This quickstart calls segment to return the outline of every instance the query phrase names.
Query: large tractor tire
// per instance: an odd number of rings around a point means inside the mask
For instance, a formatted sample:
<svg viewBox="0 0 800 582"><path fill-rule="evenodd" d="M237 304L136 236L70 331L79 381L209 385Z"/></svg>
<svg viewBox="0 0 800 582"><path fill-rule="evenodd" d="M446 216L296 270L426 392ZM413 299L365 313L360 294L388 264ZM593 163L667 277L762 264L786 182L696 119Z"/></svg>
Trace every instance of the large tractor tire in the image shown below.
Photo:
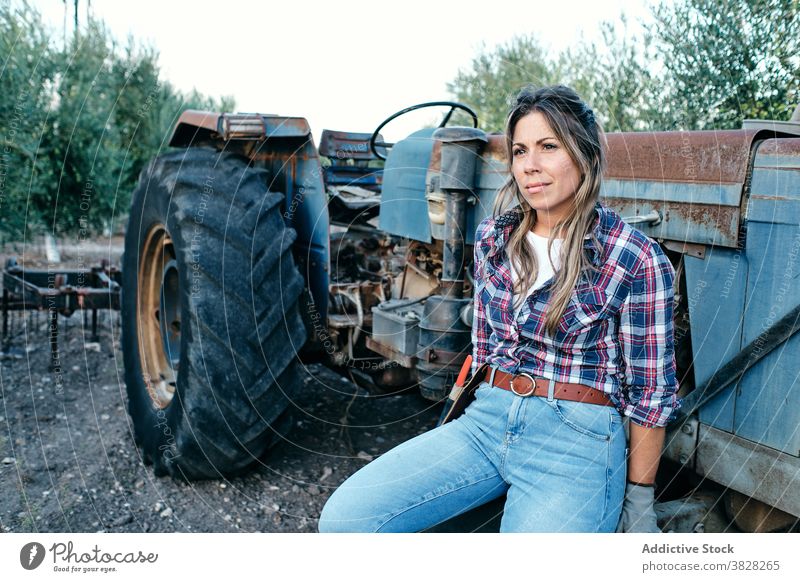
<svg viewBox="0 0 800 582"><path fill-rule="evenodd" d="M158 157L143 172L133 198L123 257L122 341L129 406L136 441L147 463L152 463L156 474L189 479L217 478L243 472L286 434L292 423L290 407L302 384L297 354L308 337L297 304L305 284L296 267L290 250L297 234L285 225L281 210L282 195L268 191L266 172L250 168L246 159L204 148L191 148Z"/></svg>

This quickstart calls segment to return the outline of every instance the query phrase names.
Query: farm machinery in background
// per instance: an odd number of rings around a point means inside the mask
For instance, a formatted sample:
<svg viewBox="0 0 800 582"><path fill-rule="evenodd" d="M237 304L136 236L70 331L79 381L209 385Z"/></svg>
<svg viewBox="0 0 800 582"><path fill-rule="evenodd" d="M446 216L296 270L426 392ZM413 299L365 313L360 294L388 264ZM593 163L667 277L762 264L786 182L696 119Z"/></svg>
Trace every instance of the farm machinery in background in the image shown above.
<svg viewBox="0 0 800 582"><path fill-rule="evenodd" d="M189 111L181 115L170 142L173 150L150 162L133 197L122 268L122 337L130 411L138 444L157 473L189 479L214 478L245 470L290 430L294 399L302 388L300 363L320 358L332 366L357 372L358 379L380 391L417 387L428 400L443 400L471 347L473 238L478 223L490 213L497 191L506 178L503 135L483 133L472 110L458 103L440 102L410 107L389 118L371 134L324 131L317 149L305 118ZM610 134L602 201L664 247L676 270L676 349L684 407L681 418L670 427L659 482L670 484L659 496L679 498L680 475L718 484L740 528L755 531L783 528L800 516L800 393L797 381L800 231L800 123L794 122L746 122L742 130L726 131ZM433 105L450 108L439 127L421 129L394 144L382 141L382 126L405 112ZM668 519L702 523L702 511L684 500ZM461 109L472 127L448 127L453 111Z"/></svg>

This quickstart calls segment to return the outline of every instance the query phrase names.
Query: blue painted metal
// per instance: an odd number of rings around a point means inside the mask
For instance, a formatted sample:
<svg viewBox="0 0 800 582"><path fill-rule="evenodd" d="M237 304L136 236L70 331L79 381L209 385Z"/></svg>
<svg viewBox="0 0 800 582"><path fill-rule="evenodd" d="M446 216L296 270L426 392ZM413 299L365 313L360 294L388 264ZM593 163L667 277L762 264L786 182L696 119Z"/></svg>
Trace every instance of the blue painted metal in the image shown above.
<svg viewBox="0 0 800 582"><path fill-rule="evenodd" d="M719 247L710 247L704 259L684 255L687 300L690 316L690 330L693 352L695 385L701 386L711 379L715 372L738 353L742 346L742 314L744 309L747 274L747 260L744 251ZM715 397L699 410L700 421L729 432L733 431L735 401L733 397L735 386L731 386Z"/></svg>
<svg viewBox="0 0 800 582"><path fill-rule="evenodd" d="M742 195L742 187L738 184L709 184L644 180L622 180L610 178L603 181L600 195L631 200L651 200L665 202L673 202L695 204L711 204L727 206L738 206Z"/></svg>
<svg viewBox="0 0 800 582"><path fill-rule="evenodd" d="M476 180L477 187L475 191L476 202L467 212L467 244L474 244L474 237L478 224L487 216L491 215L498 192L506 180L507 174L504 160L496 158L489 153L484 158L479 170L479 175Z"/></svg>
<svg viewBox="0 0 800 582"><path fill-rule="evenodd" d="M751 368L742 379L736 398L734 434L769 446L795 456L800 455L800 393L798 361L800 354L800 336L795 335ZM800 224L790 225L748 221L747 250L749 268L746 292L747 300L744 315L744 332L743 343L749 343L777 320L800 302L800 287L796 280L800 272Z"/></svg>
<svg viewBox="0 0 800 582"><path fill-rule="evenodd" d="M428 216L428 205L425 197L426 191L426 177L430 163L434 142L432 138L435 128L426 128L416 132L394 145L387 159L384 169L379 220L379 228L388 233L428 243L432 241L430 222Z"/></svg>
<svg viewBox="0 0 800 582"><path fill-rule="evenodd" d="M776 155L775 150L781 150L773 139L758 145L754 156L752 178L747 196L744 249L735 249L707 246L705 259L684 256L696 385L701 386L742 348L757 338L776 321L800 303L800 143L798 139L795 148L782 146L782 155ZM700 409L700 422L796 457L800 455L800 395L798 362L800 358L800 336L794 336L749 369L737 385L729 387ZM762 156L763 149L771 153Z"/></svg>
<svg viewBox="0 0 800 582"><path fill-rule="evenodd" d="M324 180L327 185L340 186L357 186L373 190L380 186L382 181L382 169L368 169L364 172L351 166L332 165L324 168Z"/></svg>
<svg viewBox="0 0 800 582"><path fill-rule="evenodd" d="M258 148L257 158L262 158L273 177L269 188L274 191L280 191L286 196L284 219L297 233L297 239L294 245L294 254L314 302L314 309L319 313L322 322L326 320L327 314L329 275L329 220L327 206L327 197L323 181L323 174L317 149L314 144L310 129L305 119L264 116L267 138Z"/></svg>
<svg viewBox="0 0 800 582"><path fill-rule="evenodd" d="M719 245L735 247L737 242L742 184L719 184L638 180L605 179L602 184L601 195L622 217L646 215L655 210L661 214L663 220L655 225L640 222L635 226L650 237L656 239L680 240L688 243Z"/></svg>
<svg viewBox="0 0 800 582"><path fill-rule="evenodd" d="M506 165L502 155L498 155L496 144L494 149L488 148L483 152L481 163L477 164L474 182L475 186L473 193L474 197L469 200L467 205L465 243L469 245L474 244L475 232L479 223L492 213L495 200L507 177ZM438 186L438 167L428 173L427 182L427 191L434 191ZM440 240L445 240L444 224L431 224L431 234L433 239ZM433 156L434 160L438 159L440 145L435 144ZM498 136L491 136L496 140Z"/></svg>
<svg viewBox="0 0 800 582"><path fill-rule="evenodd" d="M659 211L662 221L657 224L637 223L636 227L652 238L673 240L692 244L737 247L741 220L740 203L744 192L753 141L757 138L757 132L746 130L723 131L608 133L608 165L601 194L622 217L650 215L654 211Z"/></svg>
<svg viewBox="0 0 800 582"><path fill-rule="evenodd" d="M748 271L744 317L743 344L754 340L773 323L800 303L800 174L800 140L782 140L783 154L777 155L781 148L776 140L769 140L760 144L755 156L747 214L747 236L746 247ZM796 335L751 368L741 381L736 399L734 434L774 448L794 456L800 456L800 369L800 336ZM795 147L784 147L793 143Z"/></svg>

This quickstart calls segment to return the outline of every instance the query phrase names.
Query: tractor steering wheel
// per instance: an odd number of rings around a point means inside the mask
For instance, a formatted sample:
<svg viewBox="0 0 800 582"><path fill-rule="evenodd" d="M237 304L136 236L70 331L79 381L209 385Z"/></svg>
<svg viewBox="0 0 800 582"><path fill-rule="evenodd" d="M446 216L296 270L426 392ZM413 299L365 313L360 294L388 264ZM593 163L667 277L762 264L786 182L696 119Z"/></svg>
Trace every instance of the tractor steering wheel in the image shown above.
<svg viewBox="0 0 800 582"><path fill-rule="evenodd" d="M447 101L436 101L423 103L411 106L395 113L383 121L372 134L369 141L370 151L378 158L385 161L387 157L381 153L377 148L390 148L396 143L382 142L377 141L382 128L395 119L405 114L415 110L429 107L444 106L450 106L449 110L438 127L441 128L446 126L455 110L460 108L472 117L474 129L478 127L478 119L476 113L470 108L462 103Z"/></svg>

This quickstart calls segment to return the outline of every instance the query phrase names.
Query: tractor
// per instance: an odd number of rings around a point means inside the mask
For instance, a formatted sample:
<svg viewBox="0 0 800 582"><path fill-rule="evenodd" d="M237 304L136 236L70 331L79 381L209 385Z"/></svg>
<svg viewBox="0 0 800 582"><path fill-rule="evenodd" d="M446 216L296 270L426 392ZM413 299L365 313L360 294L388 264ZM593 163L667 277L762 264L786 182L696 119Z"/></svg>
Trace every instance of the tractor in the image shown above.
<svg viewBox="0 0 800 582"><path fill-rule="evenodd" d="M506 178L504 135L483 132L472 109L454 101L415 104L391 116L370 134L324 130L317 148L305 118L185 111L174 128L168 152L149 162L133 195L122 266L122 335L126 382L136 441L156 474L191 479L217 478L245 471L292 427L292 402L302 387L299 365L313 359L350 372L373 391L416 388L429 400L444 401L471 347L472 301L472 251L476 227L492 210L495 195ZM800 114L788 122L746 121L742 130L607 134L608 162L601 201L662 246L675 267L676 354L683 407L679 418L670 425L659 480L673 484L679 474L720 486L741 530L759 531L784 527L800 516L800 393L797 381L800 251ZM380 131L400 115L426 107L448 108L439 126L419 129L396 143L385 142ZM703 526L698 510L691 516L670 515ZM451 126L456 110L467 125Z"/></svg>

